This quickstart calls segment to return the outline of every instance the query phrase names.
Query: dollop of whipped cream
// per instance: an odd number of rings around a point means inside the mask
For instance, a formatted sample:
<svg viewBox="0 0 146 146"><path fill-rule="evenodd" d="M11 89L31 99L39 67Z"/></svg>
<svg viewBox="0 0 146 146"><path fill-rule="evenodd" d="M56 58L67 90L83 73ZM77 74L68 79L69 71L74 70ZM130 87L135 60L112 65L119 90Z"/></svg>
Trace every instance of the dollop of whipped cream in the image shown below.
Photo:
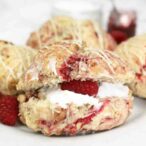
<svg viewBox="0 0 146 146"><path fill-rule="evenodd" d="M119 83L113 83L115 84L111 83L104 82L100 85L97 96L100 98L111 97L118 97L127 98L129 93L129 89L128 87L123 85Z"/></svg>
<svg viewBox="0 0 146 146"><path fill-rule="evenodd" d="M50 102L60 105L60 106L65 108L67 105L68 104L73 103L79 106L86 104L94 105L95 107L100 108L102 104L102 102L99 102L99 98L117 97L127 98L129 93L129 89L128 87L121 84L116 83L116 84L111 83L103 82L99 87L98 93L97 93L96 97L81 94L66 90L61 90L60 88L48 89L46 92L47 100L48 98Z"/></svg>
<svg viewBox="0 0 146 146"><path fill-rule="evenodd" d="M98 99L88 95L79 94L71 91L58 89L51 89L53 90L48 90L47 93L47 97L50 101L50 102L59 104L60 106L65 107L67 106L67 104L73 103L79 106L86 104L94 105L94 106L98 108L101 107L102 103L98 101L100 100Z"/></svg>

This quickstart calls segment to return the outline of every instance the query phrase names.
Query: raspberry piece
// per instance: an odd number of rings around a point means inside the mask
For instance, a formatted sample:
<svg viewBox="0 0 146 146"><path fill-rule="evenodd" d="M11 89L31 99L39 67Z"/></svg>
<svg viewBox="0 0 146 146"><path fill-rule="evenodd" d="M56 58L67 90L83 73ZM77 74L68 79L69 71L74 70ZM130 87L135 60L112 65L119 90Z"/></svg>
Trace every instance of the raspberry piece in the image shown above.
<svg viewBox="0 0 146 146"><path fill-rule="evenodd" d="M88 124L89 124L95 116L103 111L104 109L110 102L109 100L105 100L103 104L100 108L99 110L96 110L92 112L89 116L82 118L79 119L73 124L82 123L83 125Z"/></svg>
<svg viewBox="0 0 146 146"><path fill-rule="evenodd" d="M18 116L18 102L16 98L11 96L1 96L0 99L0 122L2 122L2 123L10 126L14 126L16 123Z"/></svg>
<svg viewBox="0 0 146 146"><path fill-rule="evenodd" d="M141 73L137 73L135 74L138 80L142 80L142 74Z"/></svg>
<svg viewBox="0 0 146 146"><path fill-rule="evenodd" d="M69 81L71 79L70 75L72 71L77 70L78 70L79 66L80 61L81 62L85 62L86 63L87 62L87 58L83 57L84 56L73 55L71 56L70 56L66 62L64 62L59 70L60 75L62 76L64 80Z"/></svg>
<svg viewBox="0 0 146 146"><path fill-rule="evenodd" d="M98 86L97 82L89 81L90 80L84 81L77 80L73 80L69 82L65 82L61 84L61 89L63 90L67 90L72 91L76 93L80 93L86 95L84 94L88 94L90 96L95 96L97 94L98 90Z"/></svg>
<svg viewBox="0 0 146 146"><path fill-rule="evenodd" d="M97 115L98 111L94 111L92 114L86 117L78 119L75 123L75 124L79 123L82 123L83 125L88 124L92 121L92 117L93 118Z"/></svg>

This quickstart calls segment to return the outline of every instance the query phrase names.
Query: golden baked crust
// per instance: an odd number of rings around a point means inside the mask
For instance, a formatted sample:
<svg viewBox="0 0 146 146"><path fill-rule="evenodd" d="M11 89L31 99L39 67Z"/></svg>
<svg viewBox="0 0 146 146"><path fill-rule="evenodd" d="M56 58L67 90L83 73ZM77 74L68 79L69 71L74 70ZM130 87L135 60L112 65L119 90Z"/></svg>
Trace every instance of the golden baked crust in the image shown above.
<svg viewBox="0 0 146 146"><path fill-rule="evenodd" d="M9 42L3 41L1 39L0 44L0 93L10 95L15 94L17 93L16 89L16 85L18 82L18 81L24 72L28 67L30 64L32 60L32 59L36 53L36 51L28 47L24 47L16 46Z"/></svg>
<svg viewBox="0 0 146 146"><path fill-rule="evenodd" d="M71 42L76 43L81 45L81 44L85 43L87 47L95 48L99 48L101 49L106 48L113 51L116 46L116 45L115 41L110 37L110 35L105 33L98 25L98 24L89 20L76 20L70 17L60 16L59 16L51 19L41 26L39 30L35 32L32 33L29 38L27 44L33 48L39 49L43 47L45 45L53 44L55 42Z"/></svg>
<svg viewBox="0 0 146 146"><path fill-rule="evenodd" d="M40 49L34 60L34 61L30 67L26 72L23 78L19 83L17 87L19 91L20 90L30 90L37 89L43 86L55 86L59 83L63 82L64 81L68 81L74 79L79 80L83 80L90 79L95 81L99 80L104 81L109 81L127 83L131 82L132 81L134 76L133 73L121 59L116 55L108 51L102 51L99 49L92 50L89 48L84 49L75 44L65 43L57 43L41 49Z"/></svg>
<svg viewBox="0 0 146 146"><path fill-rule="evenodd" d="M66 60L78 50L78 46L74 44L61 43L57 43L47 47L41 49L37 55L36 56L33 62L30 67L26 72L24 76L20 81L17 86L17 89L20 90L26 90L37 89L43 86L47 86L48 85L53 86L51 85L56 85L61 82L62 82L62 78L59 75L57 71L61 66L63 64L64 60Z"/></svg>
<svg viewBox="0 0 146 146"><path fill-rule="evenodd" d="M127 63L135 73L135 78L131 84L130 85L131 89L132 89L134 94L138 96L146 98L146 34L142 34L144 35L136 36L134 37L125 42L124 42L120 45L119 45L115 51L120 57L126 61L127 61Z"/></svg>

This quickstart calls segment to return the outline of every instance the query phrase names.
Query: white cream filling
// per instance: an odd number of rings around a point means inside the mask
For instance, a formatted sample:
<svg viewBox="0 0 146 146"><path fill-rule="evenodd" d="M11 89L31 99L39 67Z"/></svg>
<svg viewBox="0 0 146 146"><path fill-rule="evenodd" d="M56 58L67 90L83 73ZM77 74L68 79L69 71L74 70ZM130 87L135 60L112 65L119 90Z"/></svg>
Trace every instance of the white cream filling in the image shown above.
<svg viewBox="0 0 146 146"><path fill-rule="evenodd" d="M99 102L99 99L92 96L86 95L81 94L66 90L62 90L58 88L53 88L55 89L49 89L46 91L47 99L49 99L50 102L57 104L65 108L67 105L68 104L73 103L79 106L86 104L94 105L95 107L100 108L102 104L103 103ZM118 97L127 98L129 93L129 89L128 87L121 84L115 84L104 82L99 86L99 88L98 92L97 97L101 98L114 97L114 96Z"/></svg>
<svg viewBox="0 0 146 146"><path fill-rule="evenodd" d="M67 104L73 103L79 106L86 104L88 104L96 106L98 108L103 104L99 103L99 102L98 98L95 98L91 96L80 94L76 93L71 91L58 89L55 89L47 92L47 97L50 101L50 102L59 104L60 106L65 107L67 106Z"/></svg>
<svg viewBox="0 0 146 146"><path fill-rule="evenodd" d="M108 97L116 97L114 96L118 97L127 98L129 93L129 89L128 87L123 85L119 83L114 83L116 84L104 82L100 85L97 96L101 98Z"/></svg>

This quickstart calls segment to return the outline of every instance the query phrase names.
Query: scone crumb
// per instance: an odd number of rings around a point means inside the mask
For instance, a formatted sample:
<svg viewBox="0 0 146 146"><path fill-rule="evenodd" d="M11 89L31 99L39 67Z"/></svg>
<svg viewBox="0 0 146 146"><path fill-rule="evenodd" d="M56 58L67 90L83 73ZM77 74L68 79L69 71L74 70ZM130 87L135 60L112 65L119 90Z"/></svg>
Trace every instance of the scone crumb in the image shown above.
<svg viewBox="0 0 146 146"><path fill-rule="evenodd" d="M20 94L17 98L18 102L21 103L25 102L26 100L26 96L24 94Z"/></svg>

